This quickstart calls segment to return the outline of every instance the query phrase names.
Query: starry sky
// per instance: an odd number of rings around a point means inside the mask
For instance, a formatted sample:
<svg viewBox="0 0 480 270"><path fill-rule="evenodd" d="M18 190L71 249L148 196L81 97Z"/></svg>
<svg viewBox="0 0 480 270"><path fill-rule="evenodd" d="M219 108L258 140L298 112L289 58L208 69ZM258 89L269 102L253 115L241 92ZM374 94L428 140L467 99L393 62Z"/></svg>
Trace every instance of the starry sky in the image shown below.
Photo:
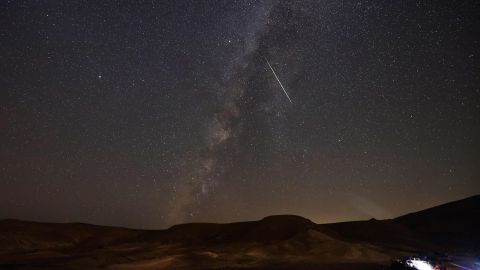
<svg viewBox="0 0 480 270"><path fill-rule="evenodd" d="M274 214L298 214L320 223L373 218L388 218L480 193L480 3L475 1L187 1L23 1L0 1L0 217L55 222L79 222L139 228L164 228L182 222L228 222L257 219ZM279 80L292 100L288 100Z"/></svg>

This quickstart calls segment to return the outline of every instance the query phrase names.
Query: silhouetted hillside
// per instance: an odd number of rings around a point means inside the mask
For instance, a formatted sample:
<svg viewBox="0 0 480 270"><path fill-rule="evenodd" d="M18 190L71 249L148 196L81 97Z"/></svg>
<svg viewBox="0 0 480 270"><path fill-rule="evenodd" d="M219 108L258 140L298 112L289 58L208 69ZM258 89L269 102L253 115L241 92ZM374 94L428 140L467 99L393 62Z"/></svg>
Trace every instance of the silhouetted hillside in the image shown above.
<svg viewBox="0 0 480 270"><path fill-rule="evenodd" d="M408 214L394 219L395 223L403 225L413 231L427 241L438 244L446 248L451 247L474 249L480 250L480 195L478 195L461 200L448 203L438 206L417 212Z"/></svg>

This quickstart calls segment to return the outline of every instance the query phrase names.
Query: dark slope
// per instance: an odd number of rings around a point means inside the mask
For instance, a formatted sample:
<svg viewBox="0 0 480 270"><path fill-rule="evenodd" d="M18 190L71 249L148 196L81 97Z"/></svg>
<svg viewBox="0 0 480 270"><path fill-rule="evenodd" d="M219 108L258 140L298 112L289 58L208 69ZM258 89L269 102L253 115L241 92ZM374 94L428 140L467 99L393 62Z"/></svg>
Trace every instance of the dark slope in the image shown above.
<svg viewBox="0 0 480 270"><path fill-rule="evenodd" d="M396 247L413 247L421 249L439 249L446 250L469 249L480 250L480 195L478 195L461 200L448 203L431 208L409 214L390 220L381 220L357 221L319 225L325 227L334 232L339 237L348 241L360 241L373 243Z"/></svg>
<svg viewBox="0 0 480 270"><path fill-rule="evenodd" d="M480 215L480 195L477 195L460 200L447 203L420 211L407 214L393 219L397 222L413 227L429 226L443 224L452 224L447 226L451 227L453 225L451 222L456 220L463 224L470 226L479 224L480 220L471 218ZM473 228L471 227L455 227L459 229L466 228ZM438 221L444 221L442 222L436 222Z"/></svg>
<svg viewBox="0 0 480 270"><path fill-rule="evenodd" d="M480 195L476 195L465 199L448 203L424 210L408 214L394 219L395 223L403 225L413 231L423 239L430 242L446 247L456 247L480 250Z"/></svg>
<svg viewBox="0 0 480 270"><path fill-rule="evenodd" d="M319 225L325 227L330 231L333 231L335 235L339 238L349 242L366 242L399 249L411 250L411 246L422 249L427 248L433 248L430 244L418 239L415 233L408 228L400 224L398 224L390 220L377 220L373 219L368 221L358 221L329 224Z"/></svg>

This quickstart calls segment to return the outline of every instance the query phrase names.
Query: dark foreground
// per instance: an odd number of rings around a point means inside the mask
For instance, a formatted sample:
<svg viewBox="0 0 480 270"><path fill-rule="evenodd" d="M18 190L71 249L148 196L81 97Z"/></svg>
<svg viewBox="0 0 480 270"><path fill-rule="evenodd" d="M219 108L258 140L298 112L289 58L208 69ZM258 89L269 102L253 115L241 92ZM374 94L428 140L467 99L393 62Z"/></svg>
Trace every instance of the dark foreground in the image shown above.
<svg viewBox="0 0 480 270"><path fill-rule="evenodd" d="M316 224L307 219L297 216L271 216L258 221L223 224L184 224L174 226L167 230L150 231L108 227L85 224L60 224L38 223L13 220L0 221L0 269L332 269L389 269L393 259L420 254L448 254L448 257L473 263L476 258L480 258L480 223L476 217L480 216L480 196L475 196L390 220L375 220L328 224ZM448 264L448 269L455 269L453 264Z"/></svg>

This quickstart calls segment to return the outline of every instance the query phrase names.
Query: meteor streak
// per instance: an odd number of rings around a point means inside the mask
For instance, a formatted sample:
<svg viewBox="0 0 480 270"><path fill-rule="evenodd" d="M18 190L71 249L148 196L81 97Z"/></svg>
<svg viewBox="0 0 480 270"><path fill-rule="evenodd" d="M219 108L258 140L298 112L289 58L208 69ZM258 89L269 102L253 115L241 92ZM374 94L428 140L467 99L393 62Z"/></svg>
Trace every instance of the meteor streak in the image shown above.
<svg viewBox="0 0 480 270"><path fill-rule="evenodd" d="M274 70L270 64L267 58L265 56L265 59L268 65L273 73L275 77L282 89L286 96L290 102L292 105L293 103L284 87L276 74Z"/></svg>

